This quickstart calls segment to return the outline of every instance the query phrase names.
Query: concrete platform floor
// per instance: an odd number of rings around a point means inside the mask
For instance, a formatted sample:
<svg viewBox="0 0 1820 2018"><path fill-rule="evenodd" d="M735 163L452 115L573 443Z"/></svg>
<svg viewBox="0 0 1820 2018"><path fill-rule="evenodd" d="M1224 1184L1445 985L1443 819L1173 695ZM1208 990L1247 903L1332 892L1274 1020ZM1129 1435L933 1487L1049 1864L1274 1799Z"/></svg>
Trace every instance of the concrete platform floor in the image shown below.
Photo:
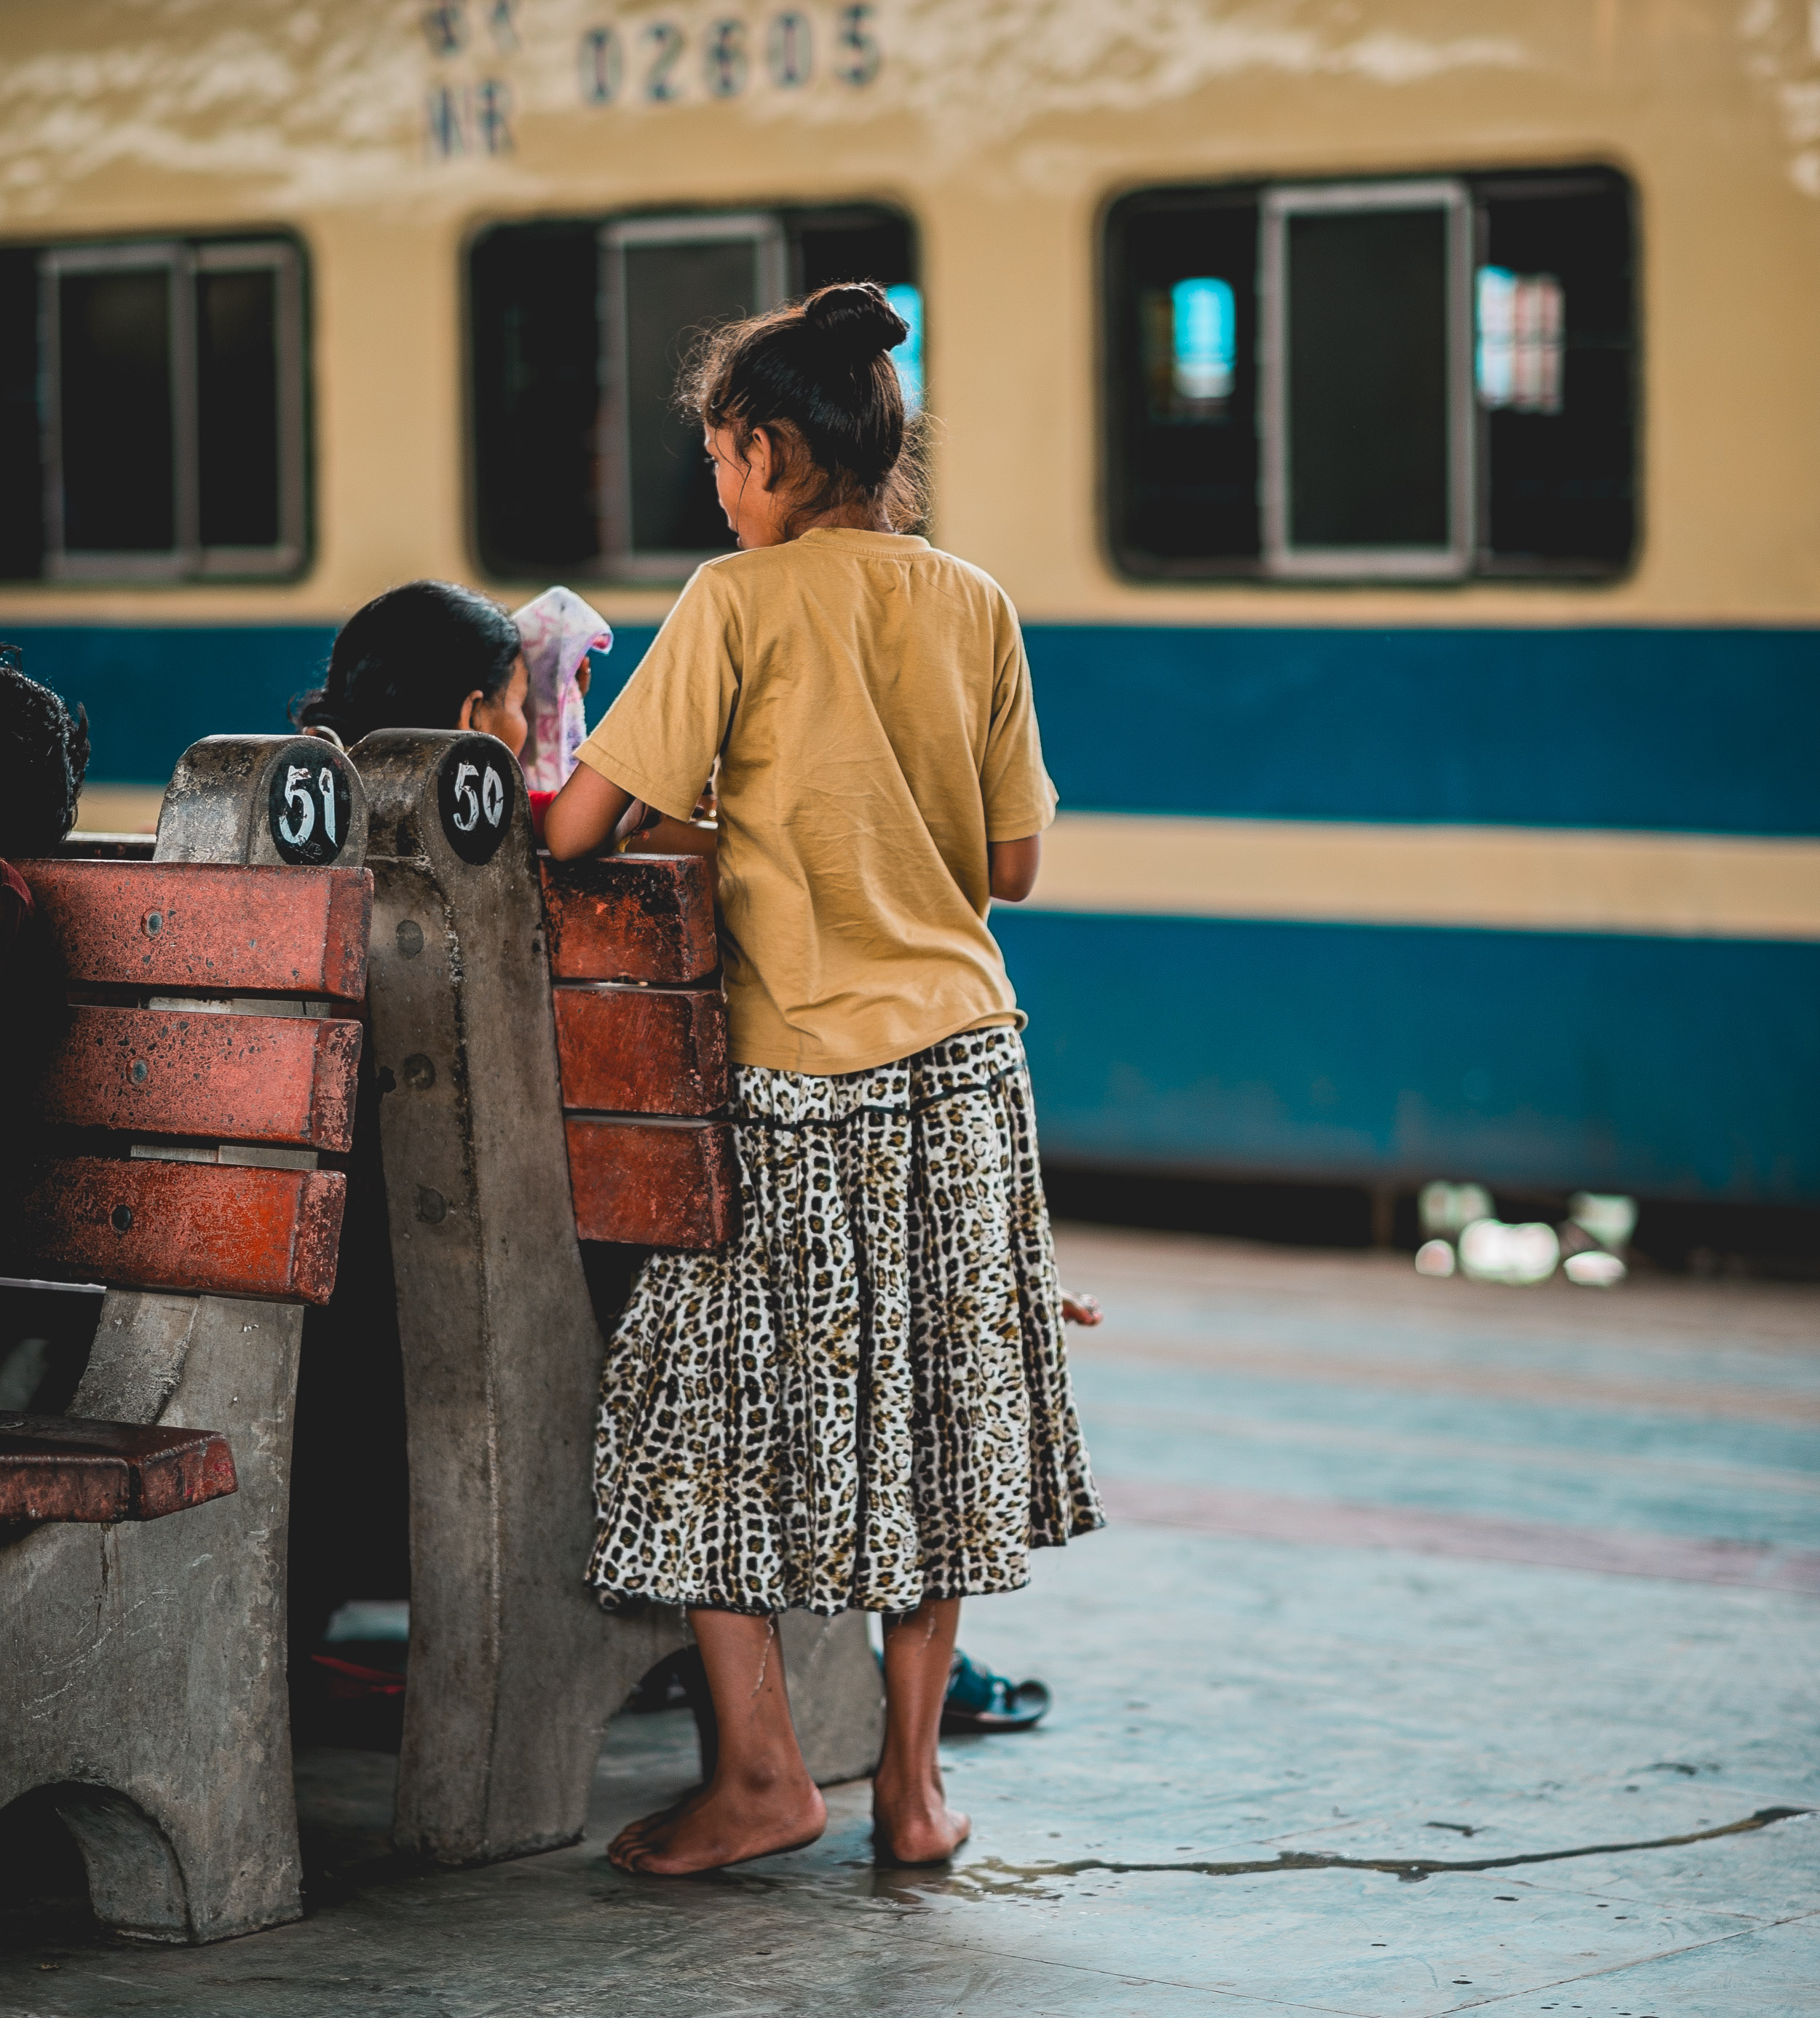
<svg viewBox="0 0 1820 2018"><path fill-rule="evenodd" d="M1614 1293L1423 1282L1391 1257L1300 1255L1189 1239L1066 1230L1065 1280L1098 1292L1112 1316L1076 1347L1076 1382L1115 1524L1040 1563L1031 1589L971 1609L963 1644L1007 1671L1048 1678L1058 1707L1037 1734L948 1743L952 1789L977 1828L952 1871L878 1872L870 1863L865 1787L837 1790L828 1835L811 1850L700 1881L627 1881L600 1854L616 1825L693 1779L693 1734L682 1713L619 1720L603 1759L588 1841L570 1850L476 1872L425 1873L387 1853L391 1761L378 1754L317 1753L300 1762L311 1910L299 1926L197 1951L135 1950L14 1902L0 1994L6 2018L175 2013L195 2018L729 2018L863 2012L870 2018L1308 2012L1416 2018L1457 2011L1718 2018L1820 2013L1820 1813L1715 1833L1772 1810L1820 1809L1820 1296L1767 1285L1634 1282Z"/></svg>

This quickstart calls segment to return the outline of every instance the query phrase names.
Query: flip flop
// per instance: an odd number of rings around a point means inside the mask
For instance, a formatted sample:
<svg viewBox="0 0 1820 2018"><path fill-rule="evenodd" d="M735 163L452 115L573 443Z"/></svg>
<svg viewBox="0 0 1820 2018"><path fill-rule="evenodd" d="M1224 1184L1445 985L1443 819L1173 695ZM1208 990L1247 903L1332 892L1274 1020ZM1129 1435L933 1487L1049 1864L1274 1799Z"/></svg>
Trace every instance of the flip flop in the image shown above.
<svg viewBox="0 0 1820 2018"><path fill-rule="evenodd" d="M1006 1677L995 1675L957 1648L950 1670L949 1686L942 1710L941 1728L944 1734L1006 1732L1030 1729L1047 1713L1052 1701L1047 1685L1034 1679L1014 1683Z"/></svg>

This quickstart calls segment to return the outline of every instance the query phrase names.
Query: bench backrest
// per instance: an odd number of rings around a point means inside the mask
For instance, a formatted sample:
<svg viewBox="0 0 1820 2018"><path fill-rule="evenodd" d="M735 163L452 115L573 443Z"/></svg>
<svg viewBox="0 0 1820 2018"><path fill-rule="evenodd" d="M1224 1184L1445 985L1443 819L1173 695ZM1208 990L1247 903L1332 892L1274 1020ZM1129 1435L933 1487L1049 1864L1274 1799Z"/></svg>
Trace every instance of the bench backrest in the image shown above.
<svg viewBox="0 0 1820 2018"><path fill-rule="evenodd" d="M711 865L700 855L629 855L539 864L550 949L553 1011L577 1235L585 1240L700 1249L720 1246L733 1232L739 1186L729 1128L715 1116L728 1099L725 1007L718 978Z"/></svg>
<svg viewBox="0 0 1820 2018"><path fill-rule="evenodd" d="M366 870L59 859L20 865L63 952L72 996L72 1024L42 1083L40 1111L61 1152L42 1161L24 1192L13 1242L22 1271L130 1286L323 1302L331 1290L346 1178L315 1166L319 1155L349 1150L361 1025L334 1011L357 1005L364 994L372 888Z"/></svg>

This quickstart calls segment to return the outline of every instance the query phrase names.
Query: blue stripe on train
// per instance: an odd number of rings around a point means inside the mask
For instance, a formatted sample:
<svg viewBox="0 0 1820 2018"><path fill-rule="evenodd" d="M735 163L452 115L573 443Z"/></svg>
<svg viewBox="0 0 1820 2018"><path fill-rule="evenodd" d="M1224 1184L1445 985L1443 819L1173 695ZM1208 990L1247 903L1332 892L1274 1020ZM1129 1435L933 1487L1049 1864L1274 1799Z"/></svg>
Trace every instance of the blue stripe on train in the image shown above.
<svg viewBox="0 0 1820 2018"><path fill-rule="evenodd" d="M99 783L164 783L190 743L211 733L276 733L287 729L290 700L322 680L334 628L320 625L30 625L0 622L0 639L21 646L25 672L89 711L91 738L90 776Z"/></svg>
<svg viewBox="0 0 1820 2018"><path fill-rule="evenodd" d="M1067 808L1350 820L1478 823L1793 834L1820 834L1820 634L1811 630L1200 628L1030 625L1028 631L1047 759ZM0 631L26 647L27 669L90 708L97 780L162 779L187 743L206 732L281 729L289 698L320 677L332 634L326 626L13 626ZM655 634L649 625L624 625L589 701L592 718L630 674Z"/></svg>
<svg viewBox="0 0 1820 2018"><path fill-rule="evenodd" d="M1508 1184L1755 1201L1820 1202L1820 946L1022 913L1000 909L993 917L1023 1006L1045 1153L1069 1160L1373 1181L1451 1176Z"/></svg>
<svg viewBox="0 0 1820 2018"><path fill-rule="evenodd" d="M1820 630L1242 628L1031 626L1028 633L1046 755L1068 808L1289 818L1657 829L1785 834L1820 833Z"/></svg>
<svg viewBox="0 0 1820 2018"><path fill-rule="evenodd" d="M1226 627L1027 625L1045 757L1066 809L1295 819L1628 828L1775 834L1820 834L1820 630ZM617 692L655 633L623 630L610 667Z"/></svg>
<svg viewBox="0 0 1820 2018"><path fill-rule="evenodd" d="M1820 946L1000 912L995 918L1026 1004L1048 1150L1069 1158L1369 1179L1453 1173L1501 1181L1746 1199L1820 1200ZM1047 759L1071 808L1800 834L1820 833L1820 638L1814 631L1202 630L1029 626ZM27 670L90 707L97 781L162 781L188 743L207 732L281 729L290 697L319 678L333 632L327 626L0 626L26 649ZM588 700L595 718L649 647L652 627L624 625Z"/></svg>

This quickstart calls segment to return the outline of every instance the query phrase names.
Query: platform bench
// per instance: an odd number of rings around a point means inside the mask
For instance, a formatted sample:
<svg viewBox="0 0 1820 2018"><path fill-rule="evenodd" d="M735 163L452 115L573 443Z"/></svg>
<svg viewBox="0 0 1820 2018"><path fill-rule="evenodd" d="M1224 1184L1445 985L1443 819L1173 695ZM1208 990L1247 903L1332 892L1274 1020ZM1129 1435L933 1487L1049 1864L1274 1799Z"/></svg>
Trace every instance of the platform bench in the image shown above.
<svg viewBox="0 0 1820 2018"><path fill-rule="evenodd" d="M154 858L52 859L18 864L60 949L69 980L70 1026L37 1091L39 1144L0 1249L11 1283L103 1291L96 1336L67 1416L0 1416L0 1806L45 1788L84 1855L96 1916L118 1933L158 1940L209 1940L298 1917L301 1905L285 1684L284 1597L289 1448L302 1312L332 1290L346 1178L321 1164L350 1148L372 901L357 779L337 753L298 738L219 739L189 754L173 781ZM287 866L264 834L275 781L301 761L340 811L335 866ZM184 859L210 846L253 856L249 862Z"/></svg>

